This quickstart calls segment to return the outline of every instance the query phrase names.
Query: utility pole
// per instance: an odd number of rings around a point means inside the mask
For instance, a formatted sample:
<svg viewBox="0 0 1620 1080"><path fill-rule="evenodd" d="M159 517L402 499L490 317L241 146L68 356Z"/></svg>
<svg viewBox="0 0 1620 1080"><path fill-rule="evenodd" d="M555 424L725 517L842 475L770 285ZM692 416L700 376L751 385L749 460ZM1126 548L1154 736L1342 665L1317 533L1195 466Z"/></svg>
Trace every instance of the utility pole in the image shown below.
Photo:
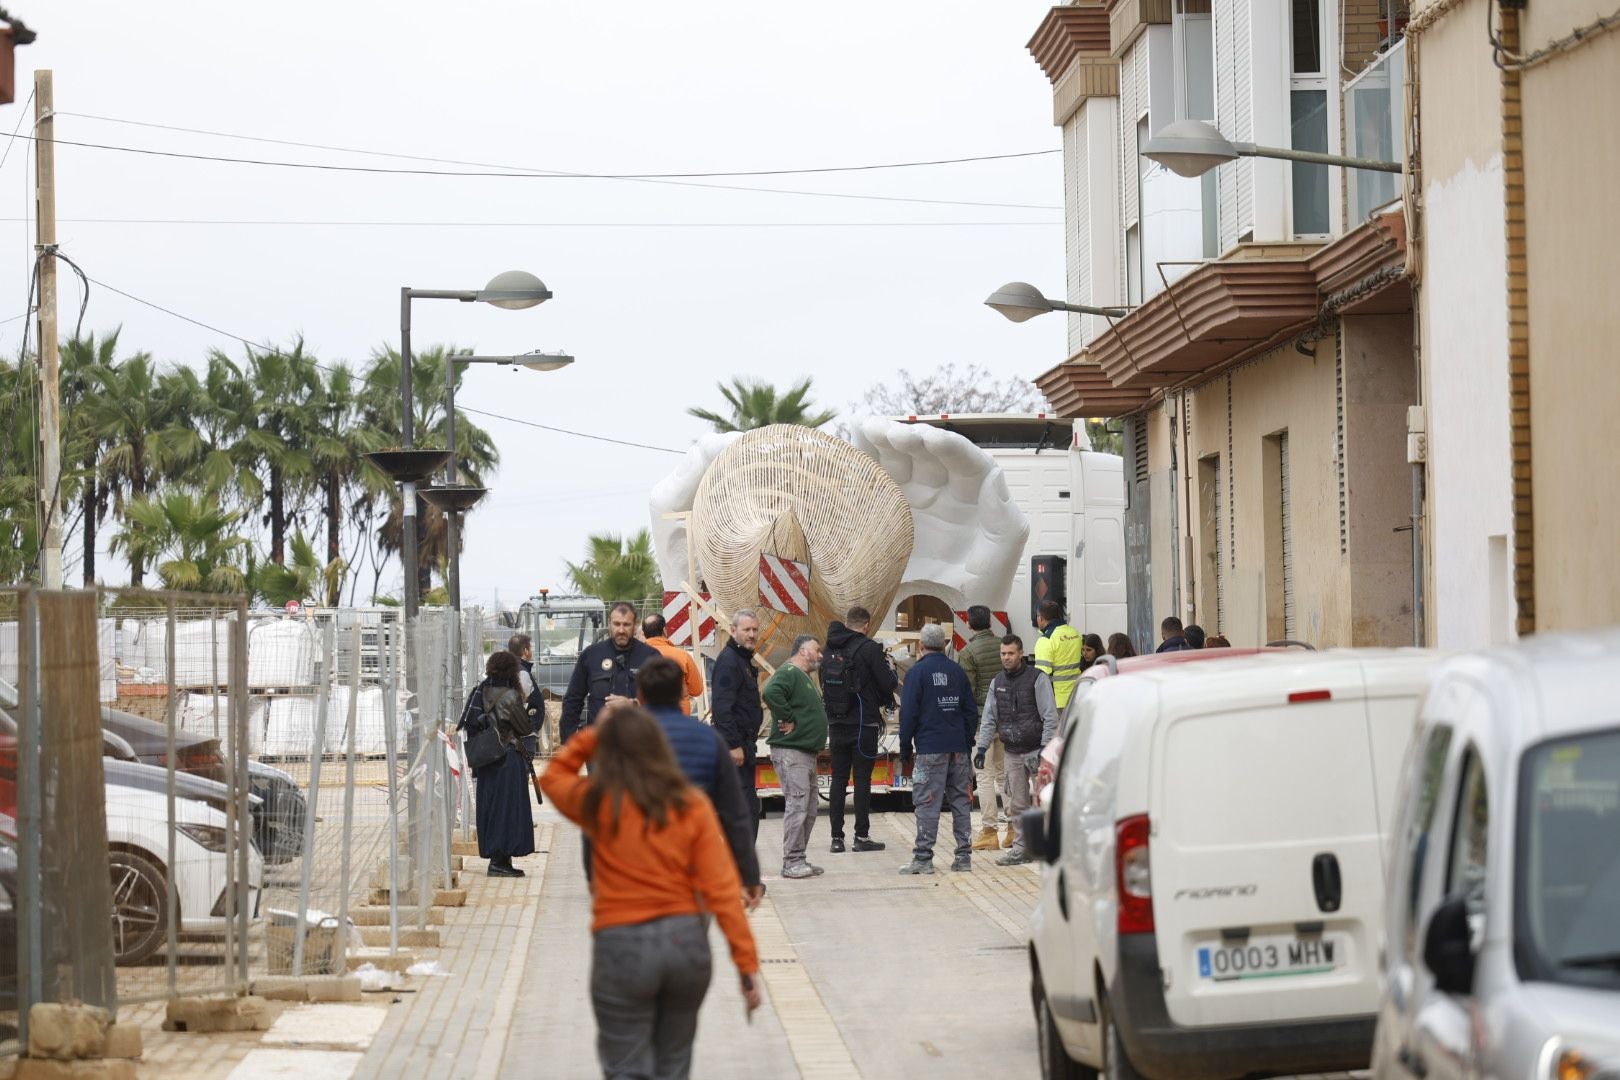
<svg viewBox="0 0 1620 1080"><path fill-rule="evenodd" d="M39 479L39 502L45 529L40 541L42 586L47 589L63 588L63 535L60 505L61 456L60 366L57 311L56 220L55 194L53 77L50 69L35 72L36 215L37 219L36 264L39 284L38 331L41 378L39 413L39 434L41 442L41 467Z"/></svg>

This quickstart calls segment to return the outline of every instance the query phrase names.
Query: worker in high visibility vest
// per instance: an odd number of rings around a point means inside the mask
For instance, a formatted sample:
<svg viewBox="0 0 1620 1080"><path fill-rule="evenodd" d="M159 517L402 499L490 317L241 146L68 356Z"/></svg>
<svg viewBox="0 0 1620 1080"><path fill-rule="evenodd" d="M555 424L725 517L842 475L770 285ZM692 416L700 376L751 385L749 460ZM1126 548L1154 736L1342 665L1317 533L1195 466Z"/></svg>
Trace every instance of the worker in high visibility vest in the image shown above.
<svg viewBox="0 0 1620 1080"><path fill-rule="evenodd" d="M1065 709L1077 686L1082 668L1082 637L1076 629L1064 622L1062 608L1057 602L1048 600L1042 603L1037 612L1037 625L1041 633L1035 645L1035 667L1051 676L1058 713Z"/></svg>

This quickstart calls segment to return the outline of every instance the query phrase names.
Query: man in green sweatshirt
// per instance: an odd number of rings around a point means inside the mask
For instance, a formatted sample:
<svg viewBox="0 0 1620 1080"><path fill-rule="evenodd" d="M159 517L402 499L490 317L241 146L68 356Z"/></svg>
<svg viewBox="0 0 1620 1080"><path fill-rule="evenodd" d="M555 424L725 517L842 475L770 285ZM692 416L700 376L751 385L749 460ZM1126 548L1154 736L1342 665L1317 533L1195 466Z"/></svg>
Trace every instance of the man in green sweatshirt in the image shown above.
<svg viewBox="0 0 1620 1080"><path fill-rule="evenodd" d="M827 744L828 720L821 694L812 676L821 664L821 645L815 637L803 634L794 641L790 658L768 681L762 697L772 716L767 745L784 794L783 857L783 878L808 878L824 872L808 862L806 852L816 818L818 802L817 781L817 757Z"/></svg>

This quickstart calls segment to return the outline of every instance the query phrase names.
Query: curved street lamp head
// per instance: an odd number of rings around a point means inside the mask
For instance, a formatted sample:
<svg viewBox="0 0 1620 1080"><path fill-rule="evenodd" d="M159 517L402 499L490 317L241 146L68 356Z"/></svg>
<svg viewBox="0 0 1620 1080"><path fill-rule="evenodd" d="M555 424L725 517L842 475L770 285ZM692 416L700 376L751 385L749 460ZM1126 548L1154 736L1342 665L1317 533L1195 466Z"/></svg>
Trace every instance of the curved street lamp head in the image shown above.
<svg viewBox="0 0 1620 1080"><path fill-rule="evenodd" d="M552 297L552 293L538 277L524 271L507 271L496 275L476 296L476 300L501 308L513 310L533 307Z"/></svg>
<svg viewBox="0 0 1620 1080"><path fill-rule="evenodd" d="M1038 315L1054 310L1052 303L1035 286L1022 282L1011 282L999 288L986 299L985 304L1013 322L1023 322Z"/></svg>
<svg viewBox="0 0 1620 1080"><path fill-rule="evenodd" d="M537 352L524 357L515 357L514 360L526 368L538 372L546 372L555 371L572 364L575 358L571 355L557 354L548 354Z"/></svg>
<svg viewBox="0 0 1620 1080"><path fill-rule="evenodd" d="M1188 119L1165 125L1139 149L1142 155L1182 177L1197 177L1220 165L1239 157L1239 150L1212 125L1202 120Z"/></svg>

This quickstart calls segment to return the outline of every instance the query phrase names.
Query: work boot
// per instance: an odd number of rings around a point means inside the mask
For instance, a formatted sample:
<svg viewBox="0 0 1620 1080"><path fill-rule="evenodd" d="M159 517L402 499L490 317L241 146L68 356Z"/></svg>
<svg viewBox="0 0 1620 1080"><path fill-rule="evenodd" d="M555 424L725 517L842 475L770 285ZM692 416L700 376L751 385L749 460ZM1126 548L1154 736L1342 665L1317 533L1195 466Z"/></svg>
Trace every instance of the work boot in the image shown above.
<svg viewBox="0 0 1620 1080"><path fill-rule="evenodd" d="M971 856L965 855L959 855L954 858L951 868L952 872L971 872Z"/></svg>
<svg viewBox="0 0 1620 1080"><path fill-rule="evenodd" d="M787 867L782 870L782 877L790 879L802 879L816 876L819 871L806 862Z"/></svg>
<svg viewBox="0 0 1620 1080"><path fill-rule="evenodd" d="M978 851L991 850L989 851L999 850L1000 846L997 831L993 824L980 828L978 836L974 840L972 846L973 850Z"/></svg>
<svg viewBox="0 0 1620 1080"><path fill-rule="evenodd" d="M876 841L864 836L857 836L853 843L853 850L856 852L863 852L880 851L886 849L886 842Z"/></svg>
<svg viewBox="0 0 1620 1080"><path fill-rule="evenodd" d="M1023 852L1015 854L1010 852L996 859L997 866L1013 866L1026 864L1033 861L1032 857L1026 852Z"/></svg>
<svg viewBox="0 0 1620 1080"><path fill-rule="evenodd" d="M914 857L911 861L900 868L899 873L903 875L931 875L935 872L932 861Z"/></svg>
<svg viewBox="0 0 1620 1080"><path fill-rule="evenodd" d="M845 840L841 837L834 837L831 842L830 853L843 853L846 851ZM859 845L861 841L857 837L857 850L860 850Z"/></svg>
<svg viewBox="0 0 1620 1080"><path fill-rule="evenodd" d="M1006 849L1010 849L1014 847L1016 842L1015 832L1013 826L1009 823L1005 830L1005 834L1002 840L1001 846Z"/></svg>

